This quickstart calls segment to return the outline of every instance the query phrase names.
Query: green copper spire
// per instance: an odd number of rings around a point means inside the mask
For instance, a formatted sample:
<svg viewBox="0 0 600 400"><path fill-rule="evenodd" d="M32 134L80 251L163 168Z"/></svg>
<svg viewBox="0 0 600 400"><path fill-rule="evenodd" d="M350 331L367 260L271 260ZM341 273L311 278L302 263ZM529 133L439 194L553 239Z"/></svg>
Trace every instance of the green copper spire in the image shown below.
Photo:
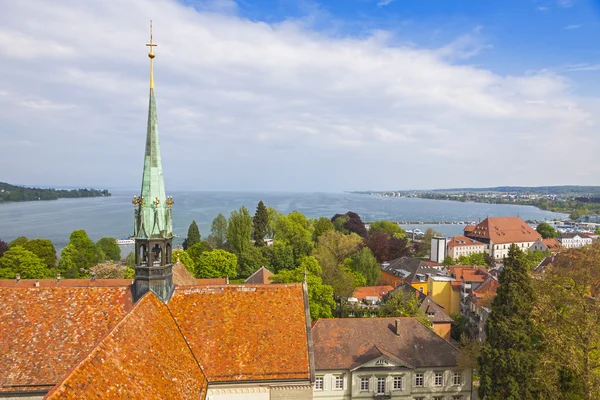
<svg viewBox="0 0 600 400"><path fill-rule="evenodd" d="M171 197L166 198L159 141L155 95L154 93L153 62L154 57L153 48L157 45L152 42L152 31L151 31L149 47L150 51L148 55L150 59L150 86L148 120L143 173L141 192L140 197L134 197L133 203L136 208L135 212L134 231L133 237L138 239L169 238L173 237L171 209L173 202Z"/></svg>

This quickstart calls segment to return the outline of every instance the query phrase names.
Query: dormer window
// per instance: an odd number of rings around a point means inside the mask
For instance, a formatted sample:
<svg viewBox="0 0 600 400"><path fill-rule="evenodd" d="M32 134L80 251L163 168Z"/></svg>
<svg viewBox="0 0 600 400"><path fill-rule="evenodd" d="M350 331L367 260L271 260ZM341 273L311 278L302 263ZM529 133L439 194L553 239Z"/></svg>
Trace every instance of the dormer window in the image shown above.
<svg viewBox="0 0 600 400"><path fill-rule="evenodd" d="M387 360L383 359L380 359L376 361L376 365L386 365L388 364Z"/></svg>

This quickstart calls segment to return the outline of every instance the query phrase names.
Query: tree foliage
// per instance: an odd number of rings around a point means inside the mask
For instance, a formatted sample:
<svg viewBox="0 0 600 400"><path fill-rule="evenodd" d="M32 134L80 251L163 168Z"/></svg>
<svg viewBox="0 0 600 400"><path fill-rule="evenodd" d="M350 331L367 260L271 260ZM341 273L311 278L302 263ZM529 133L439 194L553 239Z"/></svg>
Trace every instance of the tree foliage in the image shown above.
<svg viewBox="0 0 600 400"><path fill-rule="evenodd" d="M24 236L20 236L10 242L9 241L8 247L10 248L16 246L24 246L24 245L28 240L28 238Z"/></svg>
<svg viewBox="0 0 600 400"><path fill-rule="evenodd" d="M243 252L242 252L238 258L238 277L247 278L259 269L264 266L268 266L268 261L263 255L259 248L255 247L250 247Z"/></svg>
<svg viewBox="0 0 600 400"><path fill-rule="evenodd" d="M327 232L335 230L334 224L331 221L331 220L325 217L321 217L317 219L312 219L311 221L313 228L313 241L316 242L321 235Z"/></svg>
<svg viewBox="0 0 600 400"><path fill-rule="evenodd" d="M551 238L555 238L558 236L558 232L549 224L545 222L542 222L537 225L536 231L545 239Z"/></svg>
<svg viewBox="0 0 600 400"><path fill-rule="evenodd" d="M193 220L188 229L187 236L183 243L183 249L186 250L191 247L200 242L201 241L201 237L198 226L195 220Z"/></svg>
<svg viewBox="0 0 600 400"><path fill-rule="evenodd" d="M199 259L204 252L208 252L213 250L212 249L206 242L202 241L196 243L185 251L186 255L187 253L191 259L194 263L197 263Z"/></svg>
<svg viewBox="0 0 600 400"><path fill-rule="evenodd" d="M114 261L119 261L121 258L121 250L115 238L105 238L100 239L96 244L98 248L102 251L107 259Z"/></svg>
<svg viewBox="0 0 600 400"><path fill-rule="evenodd" d="M237 264L237 257L236 255L220 249L202 253L195 265L196 271L195 278L223 278L236 276Z"/></svg>
<svg viewBox="0 0 600 400"><path fill-rule="evenodd" d="M4 241L0 239L0 258L8 249L8 244Z"/></svg>
<svg viewBox="0 0 600 400"><path fill-rule="evenodd" d="M285 243L275 241L272 246L264 247L262 249L263 255L275 273L277 273L282 270L290 270L296 268L292 246Z"/></svg>
<svg viewBox="0 0 600 400"><path fill-rule="evenodd" d="M196 273L195 263L187 252L180 249L178 250L173 250L172 255L172 259L173 263L181 262L192 275L195 275Z"/></svg>
<svg viewBox="0 0 600 400"><path fill-rule="evenodd" d="M410 249L408 246L408 239L396 237L383 232L376 232L378 231L372 233L367 237L364 240L365 245L371 250L376 259L380 263L396 259L410 254Z"/></svg>
<svg viewBox="0 0 600 400"><path fill-rule="evenodd" d="M124 279L128 278L128 271L130 268L123 265L110 262L106 262L104 263L100 263L95 265L90 268L90 274L94 273L97 279Z"/></svg>
<svg viewBox="0 0 600 400"><path fill-rule="evenodd" d="M57 256L55 248L53 244L50 240L44 239L34 239L28 241L24 243L22 247L27 250L30 251L43 261L46 266L49 270L56 268L57 262Z"/></svg>
<svg viewBox="0 0 600 400"><path fill-rule="evenodd" d="M323 270L322 277L324 283L333 287L335 295L339 297L351 297L356 286L361 283L357 279L361 280L353 272L350 268L349 263L343 263L346 259L357 253L362 243L362 239L356 234L345 235L337 231L329 231L319 237L317 246L314 252L314 257L317 259Z"/></svg>
<svg viewBox="0 0 600 400"><path fill-rule="evenodd" d="M370 249L365 247L348 259L350 269L362 275L365 279L365 286L373 286L377 284L381 278L381 268Z"/></svg>
<svg viewBox="0 0 600 400"><path fill-rule="evenodd" d="M27 250L21 246L14 246L7 250L0 259L0 279L14 279L18 273L21 279L41 279L49 276L50 272L44 262L32 252Z"/></svg>
<svg viewBox="0 0 600 400"><path fill-rule="evenodd" d="M280 215L275 222L274 240L291 246L294 256L294 260L297 266L300 259L305 256L310 255L314 247L312 240L312 225L306 217L301 213L297 211L293 211L287 215Z"/></svg>
<svg viewBox="0 0 600 400"><path fill-rule="evenodd" d="M250 242L253 229L253 222L248 210L244 205L237 211L231 211L227 229L227 238L230 250L235 254L239 255L250 247Z"/></svg>
<svg viewBox="0 0 600 400"><path fill-rule="evenodd" d="M255 246L259 246L260 247L265 245L264 239L269 232L269 216L268 211L261 199L258 204L255 214L253 218L253 238L255 242Z"/></svg>
<svg viewBox="0 0 600 400"><path fill-rule="evenodd" d="M361 219L359 215L351 211L344 214L335 214L331 219L336 229L337 230L343 233L355 233L364 238L367 236L367 231L364 224ZM339 218L343 218L341 220L337 221Z"/></svg>
<svg viewBox="0 0 600 400"><path fill-rule="evenodd" d="M228 224L226 217L220 212L213 220L211 226L211 238L214 240L216 248L222 249L227 238Z"/></svg>
<svg viewBox="0 0 600 400"><path fill-rule="evenodd" d="M70 236L70 241L68 245L61 250L61 258L59 262L59 270L64 278L74 279L88 276L90 268L100 262L104 261L104 255L100 249L89 238L87 234L84 230L75 230Z"/></svg>
<svg viewBox="0 0 600 400"><path fill-rule="evenodd" d="M375 232L380 232L388 234L391 237L403 238L406 237L406 231L397 224L389 221L383 220L378 221L374 222L370 225L369 231L369 235Z"/></svg>
<svg viewBox="0 0 600 400"><path fill-rule="evenodd" d="M399 289L390 293L380 307L379 311L381 316L390 317L415 317L423 324L431 328L433 326L427 315L420 307L420 303L413 292Z"/></svg>
<svg viewBox="0 0 600 400"><path fill-rule="evenodd" d="M535 298L531 279L524 254L513 244L504 263L504 268L499 277L500 286L492 303L491 313L487 320L485 328L486 336L486 341L483 345L479 361L480 383L479 394L482 399L495 400L504 399L508 400L533 399L537 398L535 386L533 382L533 376L536 365L536 355L535 348L537 340L537 335L532 316L532 311Z"/></svg>

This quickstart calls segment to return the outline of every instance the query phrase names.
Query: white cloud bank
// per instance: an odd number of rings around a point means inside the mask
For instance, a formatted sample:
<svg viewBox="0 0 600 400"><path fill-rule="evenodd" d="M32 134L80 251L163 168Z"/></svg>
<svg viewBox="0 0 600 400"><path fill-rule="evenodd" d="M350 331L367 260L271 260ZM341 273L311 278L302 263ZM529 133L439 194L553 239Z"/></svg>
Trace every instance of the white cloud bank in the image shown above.
<svg viewBox="0 0 600 400"><path fill-rule="evenodd" d="M478 67L453 63L488 47L466 36L451 40L444 48L432 50L394 46L388 34L379 32L368 38L330 37L310 30L295 19L274 25L240 18L229 0L225 7L186 7L169 0L134 0L91 2L72 0L27 0L0 3L0 130L2 181L17 183L138 187L141 175L148 93L147 24L153 18L156 59L155 77L163 160L168 189L213 190L326 190L482 186L501 184L598 184L598 101L572 95L568 79L549 72L507 77Z"/></svg>

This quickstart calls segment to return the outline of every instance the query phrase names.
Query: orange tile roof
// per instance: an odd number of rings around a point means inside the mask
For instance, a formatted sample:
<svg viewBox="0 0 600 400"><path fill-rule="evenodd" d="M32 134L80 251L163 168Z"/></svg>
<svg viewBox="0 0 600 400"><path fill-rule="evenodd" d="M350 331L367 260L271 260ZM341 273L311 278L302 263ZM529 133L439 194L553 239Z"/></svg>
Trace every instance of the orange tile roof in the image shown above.
<svg viewBox="0 0 600 400"><path fill-rule="evenodd" d="M496 292L500 285L496 278L491 276L482 283L476 288L472 290L472 294L477 298L489 295L495 296Z"/></svg>
<svg viewBox="0 0 600 400"><path fill-rule="evenodd" d="M124 317L115 327L45 398L54 400L115 398L146 399L150 397L158 399L205 399L208 383L201 369L166 306L150 291L138 301L131 312Z"/></svg>
<svg viewBox="0 0 600 400"><path fill-rule="evenodd" d="M455 236L450 239L447 244L448 247L452 247L473 246L485 246L485 244L472 239L465 236Z"/></svg>
<svg viewBox="0 0 600 400"><path fill-rule="evenodd" d="M547 239L542 239L542 243L550 250L557 250L562 248L562 246L560 242L555 238L549 238Z"/></svg>
<svg viewBox="0 0 600 400"><path fill-rule="evenodd" d="M264 267L262 267L254 273L244 281L244 283L251 284L270 284L271 282L271 277L273 274L272 272Z"/></svg>
<svg viewBox="0 0 600 400"><path fill-rule="evenodd" d="M20 281L17 288L0 287L0 364L2 372L0 376L0 392L29 391L38 386L46 390L53 386L119 322L132 307L132 298L129 286L103 287L99 286L83 287L33 287L19 288L29 282Z"/></svg>
<svg viewBox="0 0 600 400"><path fill-rule="evenodd" d="M59 287L74 288L101 287L127 287L131 285L133 281L132 279L97 279L93 280L89 279L62 279L58 281L55 279L42 279L38 280L32 279L22 279L18 281L15 279L2 279L0 282L0 288L33 288L37 287L42 288L55 288Z"/></svg>
<svg viewBox="0 0 600 400"><path fill-rule="evenodd" d="M309 316L306 311L303 288L301 284L280 285L281 284L263 285L190 286L176 288L168 306L197 359L203 367L209 382L221 382L267 380L306 380L310 378L310 372L307 323Z"/></svg>
<svg viewBox="0 0 600 400"><path fill-rule="evenodd" d="M214 285L227 284L227 278L214 278L200 279L194 278L192 274L188 270L181 262L177 262L173 267L172 271L173 275L173 283L180 286L193 285Z"/></svg>
<svg viewBox="0 0 600 400"><path fill-rule="evenodd" d="M513 216L507 217L489 217L475 226L475 230L469 231L465 230L465 234L472 238L490 240L496 244L501 244L527 242L534 242L539 239L541 235L520 218Z"/></svg>
<svg viewBox="0 0 600 400"><path fill-rule="evenodd" d="M451 275L460 281L469 282L483 282L488 276L487 269L482 266L449 266L448 269Z"/></svg>
<svg viewBox="0 0 600 400"><path fill-rule="evenodd" d="M360 300L364 300L368 297L376 297L380 299L386 294L394 289L392 286L387 285L385 286L375 286L357 287L352 296Z"/></svg>

